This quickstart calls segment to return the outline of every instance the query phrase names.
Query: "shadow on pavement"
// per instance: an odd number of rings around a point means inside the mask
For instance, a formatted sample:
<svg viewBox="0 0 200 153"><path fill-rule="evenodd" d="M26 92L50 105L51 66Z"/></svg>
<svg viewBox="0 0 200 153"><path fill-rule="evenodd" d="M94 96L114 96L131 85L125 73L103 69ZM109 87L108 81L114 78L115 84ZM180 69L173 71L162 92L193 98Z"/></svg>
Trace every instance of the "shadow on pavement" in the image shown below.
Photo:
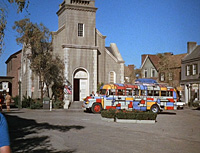
<svg viewBox="0 0 200 153"><path fill-rule="evenodd" d="M198 107L194 109L192 110L199 110L200 112L200 107Z"/></svg>
<svg viewBox="0 0 200 153"><path fill-rule="evenodd" d="M10 139L12 152L20 152L27 153L25 152L32 153L45 153L49 152L54 153L72 153L76 151L77 150L65 150L59 151L54 149L51 144L50 142L50 138L49 136L40 134L39 130L56 130L62 132L66 132L72 129L80 130L84 128L83 126L74 125L70 126L55 125L51 125L47 123L38 123L34 120L33 119L29 119L21 118L17 116L12 116L8 114L4 114L7 120L9 129ZM40 136L35 136L37 134Z"/></svg>

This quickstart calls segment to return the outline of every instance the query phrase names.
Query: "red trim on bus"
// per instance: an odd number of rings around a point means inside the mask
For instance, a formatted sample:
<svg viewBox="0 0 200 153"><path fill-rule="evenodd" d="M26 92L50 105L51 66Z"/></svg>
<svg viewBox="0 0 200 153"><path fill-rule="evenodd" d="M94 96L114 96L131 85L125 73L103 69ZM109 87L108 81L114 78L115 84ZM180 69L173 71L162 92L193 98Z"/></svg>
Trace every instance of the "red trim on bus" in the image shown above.
<svg viewBox="0 0 200 153"><path fill-rule="evenodd" d="M168 107L170 106L166 107L168 111L169 110L174 110L174 107L172 106Z"/></svg>
<svg viewBox="0 0 200 153"><path fill-rule="evenodd" d="M145 104L145 100L141 100L140 104L141 102L141 104ZM148 99L147 98L147 100L148 100Z"/></svg>
<svg viewBox="0 0 200 153"><path fill-rule="evenodd" d="M147 98L147 100L155 101L154 100L154 98Z"/></svg>
<svg viewBox="0 0 200 153"><path fill-rule="evenodd" d="M175 102L174 99L168 99L170 98L166 99L170 102Z"/></svg>
<svg viewBox="0 0 200 153"><path fill-rule="evenodd" d="M116 107L114 106L106 106L106 109L116 109Z"/></svg>
<svg viewBox="0 0 200 153"><path fill-rule="evenodd" d="M121 107L121 104L119 103L115 106L117 107Z"/></svg>
<svg viewBox="0 0 200 153"><path fill-rule="evenodd" d="M96 99L97 104L98 103L101 103L101 99Z"/></svg>
<svg viewBox="0 0 200 153"><path fill-rule="evenodd" d="M130 102L130 104L128 104L128 108L133 108L133 102Z"/></svg>

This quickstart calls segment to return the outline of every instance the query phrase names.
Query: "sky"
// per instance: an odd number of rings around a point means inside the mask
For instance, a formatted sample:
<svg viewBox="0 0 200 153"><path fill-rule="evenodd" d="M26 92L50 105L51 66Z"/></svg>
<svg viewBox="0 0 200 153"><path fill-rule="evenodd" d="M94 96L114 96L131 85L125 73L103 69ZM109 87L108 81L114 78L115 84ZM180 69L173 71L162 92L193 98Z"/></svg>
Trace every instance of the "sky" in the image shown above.
<svg viewBox="0 0 200 153"><path fill-rule="evenodd" d="M200 0L96 0L95 5L98 9L96 13L96 27L102 34L106 36L106 47L111 45L109 43L116 43L126 65L134 64L139 69L141 65L141 54L154 54L168 52L172 52L174 55L179 54L187 53L187 42L196 42L200 46ZM51 31L58 31L58 17L56 13L59 9L59 5L64 0L31 0L28 9L19 14L16 13L17 7L14 5L7 4L6 0L0 0L0 6L7 6L7 26L5 32L5 36L4 40L5 44L3 53L0 57L0 76L6 76L6 66L5 61L14 53L20 50L23 47L16 43L16 39L17 33L12 29L14 22L27 17L34 23L43 23Z"/></svg>

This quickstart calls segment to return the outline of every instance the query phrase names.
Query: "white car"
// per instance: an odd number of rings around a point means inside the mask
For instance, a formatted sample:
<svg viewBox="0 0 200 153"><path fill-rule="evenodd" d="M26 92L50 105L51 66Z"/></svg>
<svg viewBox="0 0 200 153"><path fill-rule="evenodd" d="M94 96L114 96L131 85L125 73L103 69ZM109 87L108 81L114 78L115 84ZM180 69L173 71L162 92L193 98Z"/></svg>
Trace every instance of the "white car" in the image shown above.
<svg viewBox="0 0 200 153"><path fill-rule="evenodd" d="M178 109L183 109L183 107L184 107L186 103L184 102L176 102L177 108Z"/></svg>

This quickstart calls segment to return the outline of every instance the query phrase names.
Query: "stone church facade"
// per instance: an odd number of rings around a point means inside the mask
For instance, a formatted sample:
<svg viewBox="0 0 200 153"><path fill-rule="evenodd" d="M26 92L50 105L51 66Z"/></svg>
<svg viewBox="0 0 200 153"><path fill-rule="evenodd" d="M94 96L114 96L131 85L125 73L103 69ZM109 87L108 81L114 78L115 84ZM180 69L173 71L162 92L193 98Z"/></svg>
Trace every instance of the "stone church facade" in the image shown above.
<svg viewBox="0 0 200 153"><path fill-rule="evenodd" d="M95 0L64 0L59 9L57 13L58 17L59 26L57 31L53 32L53 51L54 55L58 56L64 61L65 69L64 74L66 81L66 85L71 87L71 94L65 92L64 101L65 103L64 108L68 108L70 102L77 101L81 101L93 91L96 92L98 83L124 83L124 62L118 49L116 43L111 43L109 47L105 47L105 42L106 36L103 36L96 28L96 13L97 9L95 6ZM36 98L40 97L40 92L38 79L34 75L34 81L32 78L33 74L30 68L30 62L26 57L29 51L25 53L22 48L21 71L22 93L21 97L24 95Z"/></svg>
<svg viewBox="0 0 200 153"><path fill-rule="evenodd" d="M109 47L105 47L105 40L106 36L103 36L96 28L96 13L97 9L95 6L95 0L65 0L60 6L59 12L57 12L59 23L58 31L54 32L53 43L53 48L54 54L60 56L64 60L65 68L65 72L66 84L70 84L72 87L72 94L66 94L64 100L66 104L65 107L67 107L70 101L81 101L93 91L96 92L97 90L97 84L102 82L105 83L124 83L124 62L118 49L116 44L112 43Z"/></svg>

